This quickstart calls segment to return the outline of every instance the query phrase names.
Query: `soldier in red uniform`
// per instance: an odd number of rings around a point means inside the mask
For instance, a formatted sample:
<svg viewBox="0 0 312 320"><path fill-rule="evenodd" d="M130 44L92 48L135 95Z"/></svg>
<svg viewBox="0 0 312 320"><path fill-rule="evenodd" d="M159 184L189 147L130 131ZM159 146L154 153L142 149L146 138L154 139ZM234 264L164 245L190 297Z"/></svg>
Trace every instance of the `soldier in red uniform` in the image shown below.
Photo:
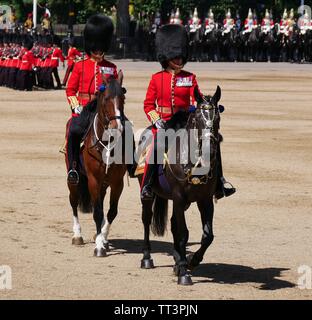
<svg viewBox="0 0 312 320"><path fill-rule="evenodd" d="M78 49L74 46L74 40L73 38L69 40L69 48L68 53L66 58L67 62L67 68L65 76L63 82L63 86L66 86L68 79L71 73L72 72L77 59L81 57L82 55Z"/></svg>
<svg viewBox="0 0 312 320"><path fill-rule="evenodd" d="M17 84L17 89L30 91L32 90L33 82L33 68L35 60L32 50L33 44L33 40L31 39L26 39L24 45L25 50L23 55L19 73L18 75Z"/></svg>
<svg viewBox="0 0 312 320"><path fill-rule="evenodd" d="M154 154L154 159L157 159L157 129L168 129L168 122L176 112L181 112L186 121L190 107L195 101L194 93L196 88L199 90L195 74L183 70L184 65L187 63L188 55L188 37L185 28L179 25L172 24L161 27L157 33L156 40L157 56L164 70L153 75L149 85L144 103L144 110L148 119L153 124L154 140L154 147L152 151ZM148 160L145 167L145 172L141 192L141 196L142 200L153 198L152 185L157 168L157 164L148 163ZM220 180L217 197L219 199L225 196L229 196L235 192L235 188L224 188L225 179L223 177L222 169L220 166Z"/></svg>
<svg viewBox="0 0 312 320"><path fill-rule="evenodd" d="M63 55L62 51L59 46L59 39L56 37L54 37L53 42L53 46L52 50L50 66L49 71L50 75L51 73L52 80L53 82L53 78L52 76L53 74L57 84L57 89L61 89L62 87L60 79L58 72L59 62L60 61L64 64L65 59Z"/></svg>
<svg viewBox="0 0 312 320"><path fill-rule="evenodd" d="M102 83L102 75L104 74L107 78L111 77L118 78L116 65L104 59L104 55L109 48L114 28L111 19L102 15L98 14L89 18L84 31L84 38L85 50L87 57L74 65L73 71L70 77L66 91L67 98L72 111L72 117L68 125L67 144L68 183L75 185L79 183L79 162L80 142L89 124L90 115L96 110L96 95L98 90Z"/></svg>

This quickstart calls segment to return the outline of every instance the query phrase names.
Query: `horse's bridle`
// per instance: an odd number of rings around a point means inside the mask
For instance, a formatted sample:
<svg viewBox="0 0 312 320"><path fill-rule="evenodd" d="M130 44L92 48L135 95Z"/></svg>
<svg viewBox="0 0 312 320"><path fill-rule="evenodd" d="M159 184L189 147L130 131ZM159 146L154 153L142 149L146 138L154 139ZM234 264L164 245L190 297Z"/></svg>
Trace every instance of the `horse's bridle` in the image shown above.
<svg viewBox="0 0 312 320"><path fill-rule="evenodd" d="M183 183L187 181L189 183L195 185L200 185L207 184L209 180L213 178L213 170L215 165L215 161L210 162L210 168L209 172L205 175L199 177L193 175L194 170L198 167L201 157L195 165L195 166L190 169L185 170L185 177L181 178L176 176L176 175L171 167L167 154L165 154L165 158L164 160L168 167L171 173L178 181ZM219 134L217 137L214 129L214 123L216 115L219 113L219 107L214 105L203 96L203 102L197 106L197 110L200 110L202 116L204 120L208 127L203 129L209 129L210 133L210 139L214 140L215 144L220 142ZM196 115L191 115L188 120L186 127L188 127L192 120L196 128ZM208 111L213 110L213 115L212 119L206 117L203 111ZM215 154L214 161L216 158L216 152Z"/></svg>

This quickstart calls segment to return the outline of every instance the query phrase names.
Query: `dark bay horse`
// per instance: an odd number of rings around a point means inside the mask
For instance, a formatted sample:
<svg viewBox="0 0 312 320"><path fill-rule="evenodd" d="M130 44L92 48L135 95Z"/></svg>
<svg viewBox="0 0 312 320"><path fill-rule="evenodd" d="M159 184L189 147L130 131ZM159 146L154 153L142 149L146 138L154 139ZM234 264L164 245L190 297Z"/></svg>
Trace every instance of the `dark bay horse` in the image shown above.
<svg viewBox="0 0 312 320"><path fill-rule="evenodd" d="M153 268L154 264L151 258L150 227L155 235L163 236L166 228L168 208L168 200L173 200L173 211L171 221L171 229L174 241L174 258L175 262L174 271L178 279L178 285L192 285L192 279L189 271L200 264L206 251L213 241L213 223L214 207L213 198L217 183L217 172L220 161L218 150L221 137L219 133L220 114L218 103L221 97L221 90L219 86L213 97L203 97L196 91L197 108L195 112L188 115L187 124L183 127L189 142L194 139L193 144L198 152L195 166L190 160L190 153L187 153L186 162L180 160L186 156L180 149L182 142L177 141L177 148L173 153L177 158L176 165L167 160L162 175L166 179L167 188L161 181L160 177L154 181L153 188L155 196L153 200L142 200L142 219L144 226L144 236L143 259L140 267L147 269ZM201 245L198 251L187 257L186 250L189 234L185 218L185 212L193 202L196 202L200 212L203 230ZM195 168L201 160L208 157L210 160L205 169L205 174L195 175ZM198 137L192 139L194 131L198 131ZM178 113L173 116L172 120L180 114ZM142 175L138 178L142 182ZM173 150L169 148L168 154ZM204 141L209 141L208 146Z"/></svg>
<svg viewBox="0 0 312 320"><path fill-rule="evenodd" d="M126 164L122 164L108 163L103 156L104 153L108 159L113 151L110 143L110 139L103 141L103 135L113 130L119 132L122 140L122 133L124 129L124 102L125 98L122 86L123 75L119 71L118 80L112 78L107 80L103 75L103 92L98 93L97 102L97 111L91 127L84 141L82 152L83 167L85 172L81 174L79 185L75 186L68 184L70 195L70 202L73 212L74 224L73 228L74 234L72 243L76 245L83 245L83 240L81 233L81 229L78 217L78 207L84 212L88 213L93 211L93 216L96 226L96 246L94 252L95 257L104 257L109 248L108 241L108 234L111 225L117 215L119 199L123 190L123 179L126 172ZM107 219L104 218L103 203L108 187L110 187L110 207L107 215Z"/></svg>

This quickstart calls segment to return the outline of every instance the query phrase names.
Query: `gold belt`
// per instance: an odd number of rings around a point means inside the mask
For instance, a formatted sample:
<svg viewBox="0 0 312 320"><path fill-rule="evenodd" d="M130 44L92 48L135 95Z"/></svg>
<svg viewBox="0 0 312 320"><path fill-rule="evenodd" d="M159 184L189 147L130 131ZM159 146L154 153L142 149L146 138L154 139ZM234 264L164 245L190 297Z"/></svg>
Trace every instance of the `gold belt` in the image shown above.
<svg viewBox="0 0 312 320"><path fill-rule="evenodd" d="M97 96L92 94L92 95L87 94L79 93L79 98L86 100L86 99L90 100L94 100L96 97Z"/></svg>

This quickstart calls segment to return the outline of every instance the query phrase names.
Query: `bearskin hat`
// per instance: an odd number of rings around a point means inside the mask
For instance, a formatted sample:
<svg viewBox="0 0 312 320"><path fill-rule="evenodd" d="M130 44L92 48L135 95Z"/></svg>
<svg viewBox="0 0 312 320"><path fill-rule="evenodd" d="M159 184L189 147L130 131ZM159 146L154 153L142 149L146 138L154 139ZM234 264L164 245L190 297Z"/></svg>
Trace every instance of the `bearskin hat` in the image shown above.
<svg viewBox="0 0 312 320"><path fill-rule="evenodd" d="M177 58L183 58L183 64L186 64L188 57L189 45L189 41L187 33L184 27L180 25L174 24L169 24L161 27L158 31L156 35L156 50L157 58L163 67L166 68L168 61Z"/></svg>
<svg viewBox="0 0 312 320"><path fill-rule="evenodd" d="M33 48L34 42L32 37L30 36L26 36L23 42L24 49L25 47L27 50L31 50Z"/></svg>
<svg viewBox="0 0 312 320"><path fill-rule="evenodd" d="M107 52L109 49L114 30L113 24L110 18L101 14L97 14L90 17L85 27L84 32L84 44L85 50L88 55L91 55L91 52L99 51L103 52Z"/></svg>

